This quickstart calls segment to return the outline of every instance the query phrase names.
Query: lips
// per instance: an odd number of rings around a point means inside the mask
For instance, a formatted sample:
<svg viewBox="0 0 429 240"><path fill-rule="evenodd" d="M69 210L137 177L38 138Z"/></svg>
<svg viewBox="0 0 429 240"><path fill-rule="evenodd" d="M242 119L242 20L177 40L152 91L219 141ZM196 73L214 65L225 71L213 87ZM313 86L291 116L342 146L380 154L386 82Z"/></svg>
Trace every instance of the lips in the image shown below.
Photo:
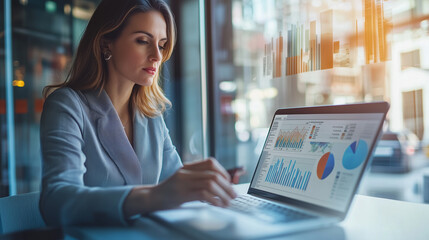
<svg viewBox="0 0 429 240"><path fill-rule="evenodd" d="M156 71L156 68L150 67L142 69L152 75L155 75Z"/></svg>

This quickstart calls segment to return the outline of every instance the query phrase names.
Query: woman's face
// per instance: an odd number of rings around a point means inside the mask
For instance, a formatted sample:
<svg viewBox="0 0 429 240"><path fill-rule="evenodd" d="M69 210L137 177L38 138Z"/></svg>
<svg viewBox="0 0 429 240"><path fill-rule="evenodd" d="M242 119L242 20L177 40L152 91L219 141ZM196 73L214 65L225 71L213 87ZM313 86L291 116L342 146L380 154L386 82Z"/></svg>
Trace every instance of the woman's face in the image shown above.
<svg viewBox="0 0 429 240"><path fill-rule="evenodd" d="M109 49L112 53L112 57L108 62L109 76L109 80L118 81L128 81L143 86L150 86L153 82L155 76L159 70L165 45L167 41L166 27L166 23L161 13L157 11L151 11L143 13L138 13L130 17L127 24L118 38L114 41L108 44Z"/></svg>

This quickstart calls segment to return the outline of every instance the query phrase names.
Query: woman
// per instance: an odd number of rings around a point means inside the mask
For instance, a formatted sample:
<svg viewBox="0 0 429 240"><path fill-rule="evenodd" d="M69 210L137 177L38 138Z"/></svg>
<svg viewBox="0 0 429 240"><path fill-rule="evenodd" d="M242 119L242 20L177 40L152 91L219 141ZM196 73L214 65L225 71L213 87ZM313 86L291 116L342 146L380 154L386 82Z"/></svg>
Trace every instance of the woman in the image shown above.
<svg viewBox="0 0 429 240"><path fill-rule="evenodd" d="M42 188L40 202L41 213L48 225L93 224L126 224L128 219L137 214L143 214L151 211L176 207L187 201L202 200L218 206L227 206L230 200L236 196L230 184L227 172L213 159L207 159L203 161L182 166L181 161L171 141L161 114L170 103L163 94L158 84L158 78L161 66L171 55L175 41L175 27L172 15L167 5L162 0L103 0L97 8L89 22L79 45L69 76L63 84L46 87L45 94L52 92L46 99L41 121L41 141L43 165Z"/></svg>

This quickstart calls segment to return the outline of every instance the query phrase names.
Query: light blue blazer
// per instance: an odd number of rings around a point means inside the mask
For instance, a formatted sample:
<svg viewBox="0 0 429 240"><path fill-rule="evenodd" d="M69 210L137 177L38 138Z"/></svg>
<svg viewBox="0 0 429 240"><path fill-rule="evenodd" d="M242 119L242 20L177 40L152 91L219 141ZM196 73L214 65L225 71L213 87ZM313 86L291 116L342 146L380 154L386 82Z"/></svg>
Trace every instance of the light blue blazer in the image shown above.
<svg viewBox="0 0 429 240"><path fill-rule="evenodd" d="M104 225L109 224L126 224L123 214L123 203L133 186L138 185L156 184L169 177L182 166L180 158L169 137L168 130L162 117L149 118L135 110L134 118L133 147L128 140L119 118L106 92L92 91L76 91L69 88L61 88L53 92L46 100L41 119L41 126L40 133L43 164L41 194L39 205L41 213L46 223L52 226L86 224Z"/></svg>

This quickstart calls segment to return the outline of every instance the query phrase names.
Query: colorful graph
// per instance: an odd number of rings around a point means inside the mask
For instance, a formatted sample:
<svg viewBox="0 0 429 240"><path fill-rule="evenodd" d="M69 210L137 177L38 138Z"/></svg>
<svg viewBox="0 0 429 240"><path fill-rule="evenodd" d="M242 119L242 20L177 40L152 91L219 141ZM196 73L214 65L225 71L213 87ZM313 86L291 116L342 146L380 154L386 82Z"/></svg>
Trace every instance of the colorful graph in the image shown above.
<svg viewBox="0 0 429 240"><path fill-rule="evenodd" d="M332 148L332 143L328 142L310 142L311 150L309 151L313 153L320 152L324 153L331 150Z"/></svg>
<svg viewBox="0 0 429 240"><path fill-rule="evenodd" d="M275 147L276 148L295 148L297 149L302 148L307 131L307 130L304 126L301 130L297 127L294 129L289 131L285 131L281 130L276 140Z"/></svg>
<svg viewBox="0 0 429 240"><path fill-rule="evenodd" d="M332 172L334 168L335 162L334 156L332 153L328 152L327 151L320 159L317 168L317 174L318 178L322 180L329 176Z"/></svg>
<svg viewBox="0 0 429 240"><path fill-rule="evenodd" d="M282 158L281 162L279 159L275 164L270 165L269 170L265 179L265 182L276 184L304 191L306 191L310 177L311 177L311 171L303 171L299 168L295 168L296 160L292 164L292 160L290 160L288 165Z"/></svg>
<svg viewBox="0 0 429 240"><path fill-rule="evenodd" d="M366 157L368 152L368 148L367 143L363 140L359 140L355 141L351 144L349 146L345 151L344 153L342 162L345 169L351 170L356 168L362 164Z"/></svg>
<svg viewBox="0 0 429 240"><path fill-rule="evenodd" d="M361 18L350 18L346 16L346 12L339 11L336 7L320 12L319 16L308 22L287 23L286 29L283 33L280 31L265 44L265 49L263 57L263 76L271 76L275 78L285 76L320 70L329 69L336 67L352 67L358 60L353 52L359 47L363 47L365 55L365 64L383 62L391 59L391 43L389 36L393 29L393 25L391 17L391 13L385 16L385 1L379 0L362 0L362 7L363 25L359 23ZM335 31L337 28L335 20L342 16L347 19L350 26L347 39L341 38L342 31ZM364 41L360 40L362 36Z"/></svg>

